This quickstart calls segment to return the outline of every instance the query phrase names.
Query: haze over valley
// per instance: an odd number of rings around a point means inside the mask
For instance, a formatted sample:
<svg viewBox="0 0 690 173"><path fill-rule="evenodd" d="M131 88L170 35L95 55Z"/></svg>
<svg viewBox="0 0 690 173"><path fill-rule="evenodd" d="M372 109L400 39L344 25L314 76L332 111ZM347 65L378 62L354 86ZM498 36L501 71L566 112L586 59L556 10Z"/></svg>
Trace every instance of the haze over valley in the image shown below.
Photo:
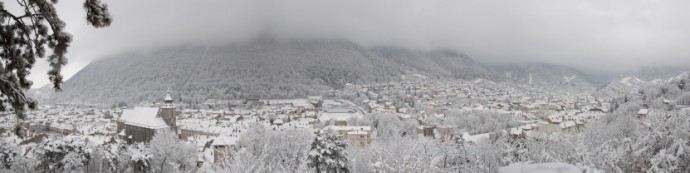
<svg viewBox="0 0 690 173"><path fill-rule="evenodd" d="M690 173L690 76L690 14L687 1L614 1L489 0L477 1L455 0L359 0L339 1L317 0L228 0L70 1L21 0L0 2L0 144L0 172L154 173L277 172L354 173L377 172L485 172L514 173L529 172L594 173L611 172Z"/></svg>

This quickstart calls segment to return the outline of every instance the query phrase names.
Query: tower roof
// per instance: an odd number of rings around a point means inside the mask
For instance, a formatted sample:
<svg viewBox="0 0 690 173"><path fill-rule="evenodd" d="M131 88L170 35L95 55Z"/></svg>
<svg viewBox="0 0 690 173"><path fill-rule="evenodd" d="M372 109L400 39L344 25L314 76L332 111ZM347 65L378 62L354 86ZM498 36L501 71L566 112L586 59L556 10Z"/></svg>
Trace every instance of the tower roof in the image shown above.
<svg viewBox="0 0 690 173"><path fill-rule="evenodd" d="M168 103L172 103L173 101L173 100L170 94L170 88L168 88L167 93L164 99L164 102Z"/></svg>

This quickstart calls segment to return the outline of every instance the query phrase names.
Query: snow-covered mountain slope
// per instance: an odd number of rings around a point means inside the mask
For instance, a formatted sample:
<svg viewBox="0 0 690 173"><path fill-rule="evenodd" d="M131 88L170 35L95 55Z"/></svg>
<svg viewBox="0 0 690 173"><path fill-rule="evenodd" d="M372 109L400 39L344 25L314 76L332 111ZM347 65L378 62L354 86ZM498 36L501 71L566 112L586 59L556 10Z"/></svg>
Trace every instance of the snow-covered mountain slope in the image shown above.
<svg viewBox="0 0 690 173"><path fill-rule="evenodd" d="M684 66L652 66L648 67L643 67L635 71L633 74L634 75L641 79L646 80L663 79L667 79L674 76L687 71L690 70L690 67Z"/></svg>
<svg viewBox="0 0 690 173"><path fill-rule="evenodd" d="M674 88L679 86L677 85L685 85L686 82L690 82L690 71L679 73L670 77L661 79L655 79L648 81L639 78L633 75L627 74L622 75L596 90L595 94L599 96L603 96L616 97L621 96L627 94L634 94L640 92L638 91L646 90L653 87L656 88Z"/></svg>
<svg viewBox="0 0 690 173"><path fill-rule="evenodd" d="M284 41L258 40L251 43L205 47L199 46L186 46L172 47L147 53L132 53L98 60L90 64L64 83L64 91L51 95L50 101L79 102L92 102L109 104L121 101L131 102L152 101L160 98L162 93L169 87L173 90L177 98L187 102L200 102L210 98L223 99L238 99L250 97L269 98L287 98L321 94L333 88L340 88L346 83L369 83L399 80L404 74L427 76L431 79L456 79L491 78L491 72L476 63L466 55L451 50L417 51L386 47L367 48L345 41Z"/></svg>
<svg viewBox="0 0 690 173"><path fill-rule="evenodd" d="M652 82L643 80L635 76L628 74L624 74L612 80L598 89L595 93L599 96L613 97L625 94L635 93L642 89L646 88L653 84Z"/></svg>
<svg viewBox="0 0 690 173"><path fill-rule="evenodd" d="M686 72L684 72L669 78L670 79L665 80L666 83L679 82L683 80L686 80L690 79L690 71ZM688 82L687 80L686 82Z"/></svg>
<svg viewBox="0 0 690 173"><path fill-rule="evenodd" d="M630 87L634 86L645 85L649 83L646 81L644 81L634 76L627 76L617 81L617 83Z"/></svg>

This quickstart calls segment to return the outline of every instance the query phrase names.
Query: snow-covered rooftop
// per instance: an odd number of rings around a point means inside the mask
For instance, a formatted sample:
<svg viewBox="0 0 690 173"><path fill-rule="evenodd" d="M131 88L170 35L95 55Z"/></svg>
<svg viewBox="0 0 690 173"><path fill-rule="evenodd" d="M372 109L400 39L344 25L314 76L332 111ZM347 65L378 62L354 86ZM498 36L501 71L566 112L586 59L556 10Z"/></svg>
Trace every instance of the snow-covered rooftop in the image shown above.
<svg viewBox="0 0 690 173"><path fill-rule="evenodd" d="M366 131L362 131L356 130L358 131L351 131L346 134L359 135L365 135L369 133Z"/></svg>
<svg viewBox="0 0 690 173"><path fill-rule="evenodd" d="M584 171L576 166L564 163L540 163L538 164L513 164L504 167L500 167L498 171L500 173L528 173L526 172L533 173L552 173L556 172L561 173L580 173Z"/></svg>
<svg viewBox="0 0 690 173"><path fill-rule="evenodd" d="M573 121L565 121L567 122L560 123L559 126L563 129L572 127L576 125L577 124Z"/></svg>
<svg viewBox="0 0 690 173"><path fill-rule="evenodd" d="M127 109L123 111L120 121L126 124L131 125L139 126L148 128L157 129L169 127L162 118L157 116L159 109L152 107L136 107L133 109Z"/></svg>
<svg viewBox="0 0 690 173"><path fill-rule="evenodd" d="M342 131L371 131L371 126L328 126L323 129L323 130L327 130Z"/></svg>

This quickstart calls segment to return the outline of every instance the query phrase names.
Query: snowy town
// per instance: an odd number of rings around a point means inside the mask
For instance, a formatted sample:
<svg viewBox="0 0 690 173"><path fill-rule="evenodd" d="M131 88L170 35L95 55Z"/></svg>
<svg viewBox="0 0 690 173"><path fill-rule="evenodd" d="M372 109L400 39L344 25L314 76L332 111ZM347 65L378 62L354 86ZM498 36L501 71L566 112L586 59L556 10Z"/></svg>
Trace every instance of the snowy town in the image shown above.
<svg viewBox="0 0 690 173"><path fill-rule="evenodd" d="M109 0L0 0L0 173L384 173L690 173L690 17L690 1L506 0L355 0L339 1L317 0L235 0L231 1Z"/></svg>
<svg viewBox="0 0 690 173"><path fill-rule="evenodd" d="M587 130L589 122L606 118L611 108L612 98L600 98L584 94L558 90L550 90L536 86L499 83L483 80L448 82L431 82L421 80L365 85L346 84L341 90L331 90L326 95L292 99L267 99L249 98L241 100L224 100L210 99L198 105L176 103L171 94L175 91L170 89L161 93L160 101L130 106L124 104L108 106L66 104L44 105L28 113L30 118L21 124L27 129L27 137L19 138L11 133L15 121L13 112L3 113L2 135L5 142L16 143L20 154L28 159L41 160L35 152L52 140L77 140L90 147L96 148L111 145L129 145L148 143L164 130L170 132L185 145L194 146L195 156L185 155L194 161L195 168L223 166L233 154L244 149L241 141L254 126L261 126L272 131L286 131L300 129L316 134L334 132L347 142L350 147L367 148L372 143L389 137L385 118L393 118L403 124L397 129L401 135L424 139L434 143L454 143L459 140L466 145L476 146L492 141L492 135L504 135L509 139L527 139L542 140L552 134L579 134ZM643 118L655 109L640 108L634 117ZM473 114L481 116L481 123L464 116ZM680 109L688 109L683 105L675 105ZM189 107L201 107L196 110Z"/></svg>

